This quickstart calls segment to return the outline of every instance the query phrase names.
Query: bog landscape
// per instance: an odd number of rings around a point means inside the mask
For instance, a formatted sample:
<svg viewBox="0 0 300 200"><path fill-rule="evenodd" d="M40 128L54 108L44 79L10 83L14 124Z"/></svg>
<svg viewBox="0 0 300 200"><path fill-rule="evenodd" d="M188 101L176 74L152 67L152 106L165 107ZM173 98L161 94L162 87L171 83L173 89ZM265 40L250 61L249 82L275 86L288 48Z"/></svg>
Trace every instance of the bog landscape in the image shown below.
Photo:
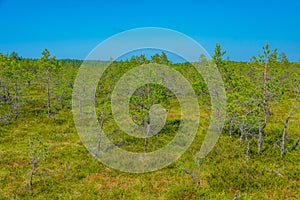
<svg viewBox="0 0 300 200"><path fill-rule="evenodd" d="M99 146L101 145L101 137L106 137L119 148L133 152L151 152L161 148L172 140L181 125L181 112L178 100L172 91L160 84L146 84L136 90L130 99L129 106L130 116L137 125L144 126L149 125L149 110L152 105L161 104L167 112L166 124L157 135L144 139L132 137L120 130L114 121L110 105L111 94L118 80L127 72L135 67L151 63L163 64L181 73L191 83L199 104L200 120L195 139L185 153L177 160L163 169L146 173L126 173L111 168L101 163L85 148L75 128L72 112L72 93L77 73L83 60L57 59L46 49L41 52L40 58L36 59L23 58L14 52L10 54L0 54L0 195L1 199L138 199L298 199L300 183L299 149L300 135L300 62L290 62L284 52L276 49L270 49L267 43L261 50L261 54L255 56L248 62L238 62L227 59L226 51L217 43L211 59L199 54L199 60L194 63L170 61L165 51L151 56L137 55L127 59L110 62L109 67L100 79L95 92L95 110L100 127L99 132ZM200 65L209 67L212 62L220 72L226 92L226 118L219 140L211 152L205 158L197 159L196 155L207 132L211 110L210 96L205 82L194 66ZM104 62L95 62L96 66Z"/></svg>
<svg viewBox="0 0 300 200"><path fill-rule="evenodd" d="M38 199L163 200L291 200L300 200L300 11L300 0L253 0L249 1L227 0L204 1L200 0L179 1L157 0L146 1L129 0L125 1L115 0L53 0L49 1L33 0L22 1L12 0L0 0L0 199Z"/></svg>

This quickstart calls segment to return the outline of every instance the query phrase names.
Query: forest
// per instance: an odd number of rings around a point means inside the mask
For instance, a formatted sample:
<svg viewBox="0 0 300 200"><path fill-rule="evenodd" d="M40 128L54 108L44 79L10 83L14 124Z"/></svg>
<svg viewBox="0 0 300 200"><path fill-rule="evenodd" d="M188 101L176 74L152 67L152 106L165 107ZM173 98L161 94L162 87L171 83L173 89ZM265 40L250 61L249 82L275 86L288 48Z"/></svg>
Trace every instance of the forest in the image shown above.
<svg viewBox="0 0 300 200"><path fill-rule="evenodd" d="M98 134L99 154L102 137L106 137L119 148L134 152L151 152L161 148L170 142L180 127L181 119L181 111L178 99L172 91L160 84L146 84L136 90L130 99L129 108L131 118L137 124L145 128L150 122L149 115L151 106L158 104L162 105L167 113L165 125L157 135L143 139L128 135L118 127L114 120L111 107L111 94L122 75L138 66L151 63L166 65L183 75L195 92L200 110L199 127L194 140L185 153L173 163L157 171L145 173L126 173L111 168L101 163L84 146L75 128L72 111L72 98L75 78L84 60L58 59L44 48L39 59L23 58L14 52L10 54L0 54L0 199L155 199L299 199L300 159L300 62L290 62L286 54L276 49L270 49L268 42L261 50L260 54L254 56L247 62L231 61L221 45L217 44L211 59L201 55L196 63L180 62L172 62L164 52L148 57L142 54L133 56L129 59L110 61L109 67L100 79L96 89L94 107L101 129ZM213 62L221 74L226 93L226 114L225 123L218 141L210 153L206 157L199 159L196 155L207 132L210 116L212 112L210 95L206 83L193 65L207 65Z"/></svg>

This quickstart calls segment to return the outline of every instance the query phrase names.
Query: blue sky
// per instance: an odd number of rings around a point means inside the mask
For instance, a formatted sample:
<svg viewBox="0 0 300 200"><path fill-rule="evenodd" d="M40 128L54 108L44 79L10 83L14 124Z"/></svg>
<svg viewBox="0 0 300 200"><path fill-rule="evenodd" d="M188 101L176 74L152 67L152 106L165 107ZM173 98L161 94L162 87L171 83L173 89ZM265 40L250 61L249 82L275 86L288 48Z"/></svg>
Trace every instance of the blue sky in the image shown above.
<svg viewBox="0 0 300 200"><path fill-rule="evenodd" d="M115 34L129 29L141 27L162 27L172 29L183 33L198 41L211 55L217 42L227 51L227 56L234 60L243 60L247 61L254 55L261 53L261 47L268 41L271 48L276 48L285 52L291 61L300 61L300 0L285 1L267 0L236 1L232 0L222 1L188 1L167 1L157 0L145 1L139 0L117 1L113 0L99 1L54 0L50 1L18 0L0 0L0 16L1 20L0 37L0 53L16 51L20 56L35 58L40 57L42 49L47 48L59 58L73 58L84 59L87 55L98 43Z"/></svg>

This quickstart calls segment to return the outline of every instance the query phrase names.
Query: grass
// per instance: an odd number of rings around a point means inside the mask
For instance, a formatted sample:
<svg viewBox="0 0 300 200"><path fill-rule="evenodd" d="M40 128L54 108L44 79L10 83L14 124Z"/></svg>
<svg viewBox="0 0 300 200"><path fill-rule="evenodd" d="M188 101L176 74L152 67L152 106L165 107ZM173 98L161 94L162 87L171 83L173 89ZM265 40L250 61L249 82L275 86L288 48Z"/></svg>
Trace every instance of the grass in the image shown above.
<svg viewBox="0 0 300 200"><path fill-rule="evenodd" d="M162 170L150 173L140 174L132 174L120 172L109 168L92 157L82 144L76 132L70 111L62 111L55 115L55 119L43 117L38 118L25 116L8 123L1 123L0 152L0 199L126 199L232 199L236 193L242 199L298 199L300 186L299 179L300 163L298 146L290 150L284 158L280 158L280 150L273 142L279 139L283 125L279 122L285 117L289 100L273 109L274 114L265 137L263 154L257 155L256 151L256 139L251 144L250 160L246 163L245 156L246 144L239 142L237 138L222 135L212 152L201 161L201 188L197 187L192 181L190 176L184 173L179 166L183 165L189 169L194 169L193 155L198 150L206 132L205 130L208 118L208 114L203 114L200 122L201 126L193 143L180 159ZM298 114L300 107L298 103L290 125L288 135L289 147L293 146L300 137L298 120L300 119ZM29 187L29 172L31 168L30 164L32 151L42 152L46 146L47 156L42 159L38 165L33 181L33 185ZM171 120L176 120L178 114L173 109L169 116ZM171 136L166 138L160 137L158 141L166 141L172 138ZM28 146L30 142L34 143L32 147ZM153 145L158 145L157 141L153 141ZM139 143L134 143L132 148Z"/></svg>

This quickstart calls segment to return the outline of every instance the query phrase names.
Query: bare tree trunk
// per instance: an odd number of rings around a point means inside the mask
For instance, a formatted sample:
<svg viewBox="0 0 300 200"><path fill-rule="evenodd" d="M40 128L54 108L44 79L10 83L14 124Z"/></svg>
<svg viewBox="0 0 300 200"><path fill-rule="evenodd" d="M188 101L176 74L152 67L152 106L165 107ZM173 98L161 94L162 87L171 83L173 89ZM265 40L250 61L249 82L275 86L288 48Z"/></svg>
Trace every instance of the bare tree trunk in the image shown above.
<svg viewBox="0 0 300 200"><path fill-rule="evenodd" d="M260 152L262 147L263 135L263 131L266 125L265 121L259 129L259 135L258 146L258 150L257 150L259 154Z"/></svg>
<svg viewBox="0 0 300 200"><path fill-rule="evenodd" d="M233 113L232 114L230 122L229 133L230 137L232 137L232 133L233 125L232 127L235 117L236 113L235 112Z"/></svg>
<svg viewBox="0 0 300 200"><path fill-rule="evenodd" d="M199 158L195 158L195 163L197 167L196 169L188 171L184 166L183 171L186 174L190 175L191 179L192 177L192 181L195 185L196 184L197 187L201 187L201 164Z"/></svg>
<svg viewBox="0 0 300 200"><path fill-rule="evenodd" d="M240 141L241 143L244 136L245 137L246 137L245 126L245 124L244 124L240 127L239 128L241 132Z"/></svg>
<svg viewBox="0 0 300 200"><path fill-rule="evenodd" d="M147 142L151 127L150 118L149 114L147 117L147 131L146 136L144 142L144 155L146 155L147 149ZM150 95L151 91L150 88L150 84L147 84L147 92L148 102L150 99ZM149 111L151 108L152 104L150 104Z"/></svg>
<svg viewBox="0 0 300 200"><path fill-rule="evenodd" d="M244 136L245 137L247 142L247 135L245 134L247 134L245 130L246 128L246 121L243 121L242 127L241 125L239 128L241 132L240 141L241 143ZM252 110L251 110L247 112L245 116L246 118L246 120L249 115L250 114L254 111Z"/></svg>
<svg viewBox="0 0 300 200"><path fill-rule="evenodd" d="M267 90L267 71L268 63L269 62L265 61L264 70L263 84L264 89L263 98L263 108L264 122L260 128L259 129L259 133L258 148L257 150L259 155L260 152L262 147L263 137L263 132L267 124L268 107Z"/></svg>
<svg viewBox="0 0 300 200"><path fill-rule="evenodd" d="M101 150L101 144L102 134L104 119L104 115L103 112L100 116L100 126L98 134L97 149L96 155L97 154L99 154Z"/></svg>
<svg viewBox="0 0 300 200"><path fill-rule="evenodd" d="M196 182L197 187L201 187L201 165L200 158L196 158L195 162L197 166L197 170L196 175L197 180L195 180Z"/></svg>
<svg viewBox="0 0 300 200"><path fill-rule="evenodd" d="M19 104L20 103L16 102L15 109L15 116L16 114L15 118L17 119L19 114Z"/></svg>
<svg viewBox="0 0 300 200"><path fill-rule="evenodd" d="M51 104L50 93L49 80L47 77L46 83L47 97L47 110L48 118L50 118L50 113L51 115L50 110Z"/></svg>
<svg viewBox="0 0 300 200"><path fill-rule="evenodd" d="M287 131L288 124L291 116L293 112L294 108L299 96L299 92L298 92L295 98L291 108L290 109L288 116L286 119L284 126L282 137L281 150L281 158L284 155L285 151L285 139Z"/></svg>
<svg viewBox="0 0 300 200"><path fill-rule="evenodd" d="M10 111L9 115L11 116L13 112L13 101L9 91L7 89L7 100L9 103Z"/></svg>
<svg viewBox="0 0 300 200"><path fill-rule="evenodd" d="M250 141L246 135L247 148L246 153L246 161L250 160L249 159L250 149Z"/></svg>
<svg viewBox="0 0 300 200"><path fill-rule="evenodd" d="M147 131L146 136L144 142L144 153L146 156L147 146L147 140L150 132L151 124L148 124L147 127Z"/></svg>
<svg viewBox="0 0 300 200"><path fill-rule="evenodd" d="M30 172L30 181L29 179L30 188L33 184L33 176L35 175L35 171L38 163L40 162L40 158L37 158L36 160L36 155L35 153L32 157L32 161L31 162L32 168Z"/></svg>
<svg viewBox="0 0 300 200"><path fill-rule="evenodd" d="M239 197L239 193L237 194L235 194L232 200L237 200Z"/></svg>

